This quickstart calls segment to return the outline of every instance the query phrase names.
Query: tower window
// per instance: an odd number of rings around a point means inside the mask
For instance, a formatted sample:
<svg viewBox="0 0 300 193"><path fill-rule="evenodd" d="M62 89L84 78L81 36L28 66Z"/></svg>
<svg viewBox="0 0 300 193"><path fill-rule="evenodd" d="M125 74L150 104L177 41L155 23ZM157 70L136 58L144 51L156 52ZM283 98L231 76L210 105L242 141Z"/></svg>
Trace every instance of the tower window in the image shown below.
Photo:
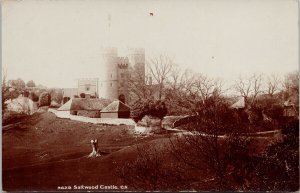
<svg viewBox="0 0 300 193"><path fill-rule="evenodd" d="M112 79L112 75L111 73L111 77Z"/></svg>
<svg viewBox="0 0 300 193"><path fill-rule="evenodd" d="M110 83L111 88L112 87L112 83Z"/></svg>
<svg viewBox="0 0 300 193"><path fill-rule="evenodd" d="M121 78L124 78L124 74L122 73L120 74Z"/></svg>

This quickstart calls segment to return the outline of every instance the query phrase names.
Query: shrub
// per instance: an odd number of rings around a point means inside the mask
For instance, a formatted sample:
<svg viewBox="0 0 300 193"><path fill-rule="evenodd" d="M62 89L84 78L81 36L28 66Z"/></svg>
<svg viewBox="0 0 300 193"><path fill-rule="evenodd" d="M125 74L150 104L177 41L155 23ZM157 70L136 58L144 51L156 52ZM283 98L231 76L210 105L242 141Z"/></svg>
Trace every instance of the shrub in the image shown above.
<svg viewBox="0 0 300 193"><path fill-rule="evenodd" d="M85 98L86 97L85 93L80 93L80 98Z"/></svg>
<svg viewBox="0 0 300 193"><path fill-rule="evenodd" d="M70 100L70 97L64 97L63 100L63 104L64 104Z"/></svg>
<svg viewBox="0 0 300 193"><path fill-rule="evenodd" d="M23 96L25 97L29 97L29 93L30 95L29 91L25 90L23 92Z"/></svg>
<svg viewBox="0 0 300 193"><path fill-rule="evenodd" d="M55 101L56 103L61 104L61 103L63 99L63 95L62 90L56 89L51 89L49 92L51 96L51 100Z"/></svg>
<svg viewBox="0 0 300 193"><path fill-rule="evenodd" d="M11 80L9 81L12 87L14 87L20 90L24 89L25 87L25 83L22 79L18 78L17 80Z"/></svg>
<svg viewBox="0 0 300 193"><path fill-rule="evenodd" d="M26 85L28 87L35 87L36 86L33 80L31 80L27 82Z"/></svg>
<svg viewBox="0 0 300 193"><path fill-rule="evenodd" d="M256 191L295 191L299 190L299 121L295 120L288 123L283 128L282 132L285 136L283 141L272 145L265 151L263 155L259 157L259 161L256 167L255 174L251 183L251 187Z"/></svg>
<svg viewBox="0 0 300 193"><path fill-rule="evenodd" d="M133 105L131 110L132 112L132 116L135 120L137 123L137 121L142 119L145 115L149 115L163 119L163 118L168 112L167 108L164 102L159 100L148 100L144 101L140 101L136 102L134 106Z"/></svg>
<svg viewBox="0 0 300 193"><path fill-rule="evenodd" d="M43 92L39 97L39 105L40 107L45 106L49 106L51 103L51 95L47 92Z"/></svg>
<svg viewBox="0 0 300 193"><path fill-rule="evenodd" d="M37 102L39 101L39 97L33 92L31 92L29 96L29 97L32 101Z"/></svg>

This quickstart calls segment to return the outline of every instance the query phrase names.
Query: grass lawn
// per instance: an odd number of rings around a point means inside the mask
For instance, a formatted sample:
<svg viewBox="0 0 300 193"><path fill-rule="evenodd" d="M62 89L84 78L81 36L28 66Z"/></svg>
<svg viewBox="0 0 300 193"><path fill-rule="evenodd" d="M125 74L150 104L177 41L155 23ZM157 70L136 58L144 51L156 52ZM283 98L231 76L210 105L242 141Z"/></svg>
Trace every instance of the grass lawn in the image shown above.
<svg viewBox="0 0 300 193"><path fill-rule="evenodd" d="M134 127L124 125L116 126L111 126L92 124L57 118L54 114L47 112L42 113L37 113L30 117L25 119L24 118L7 127L9 129L3 129L3 188L8 191L29 190L57 190L57 186L80 185L122 185L122 183L114 174L116 167L122 164L126 161L135 158L136 150L135 145L149 142L155 140L159 143L168 140L168 134L151 135L147 137L134 134ZM90 139L98 138L100 150L103 156L91 159L87 157L91 151Z"/></svg>

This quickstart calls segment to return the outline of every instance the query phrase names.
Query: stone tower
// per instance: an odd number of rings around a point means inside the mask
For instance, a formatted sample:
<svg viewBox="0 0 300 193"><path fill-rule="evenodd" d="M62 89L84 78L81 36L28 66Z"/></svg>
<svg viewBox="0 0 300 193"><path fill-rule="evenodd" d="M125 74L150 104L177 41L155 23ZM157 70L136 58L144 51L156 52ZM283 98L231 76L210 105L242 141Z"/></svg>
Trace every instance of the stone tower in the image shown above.
<svg viewBox="0 0 300 193"><path fill-rule="evenodd" d="M102 77L99 78L99 90L98 88L100 98L105 98L115 100L113 99L118 99L118 66L117 64L118 60L118 56L117 49L115 48L104 48L103 51L102 56L102 60L103 64L102 64L100 69L101 71Z"/></svg>
<svg viewBox="0 0 300 193"><path fill-rule="evenodd" d="M124 103L128 103L129 101L129 73L128 69L129 61L128 57L119 57L118 60L118 99Z"/></svg>
<svg viewBox="0 0 300 193"><path fill-rule="evenodd" d="M128 53L129 59L129 70L132 77L133 75L133 79L135 79L141 83L145 83L145 52L144 48L131 48L133 49L129 49L129 55ZM138 75L139 77L136 76Z"/></svg>
<svg viewBox="0 0 300 193"><path fill-rule="evenodd" d="M145 84L145 51L143 48L131 49L129 51L128 57L118 57L118 52L116 48L104 48L102 55L102 61L101 70L103 75L99 79L98 89L100 98L105 98L113 100L119 99L121 101L126 103L130 102L131 98L129 88L129 80L133 80L138 81L142 84Z"/></svg>

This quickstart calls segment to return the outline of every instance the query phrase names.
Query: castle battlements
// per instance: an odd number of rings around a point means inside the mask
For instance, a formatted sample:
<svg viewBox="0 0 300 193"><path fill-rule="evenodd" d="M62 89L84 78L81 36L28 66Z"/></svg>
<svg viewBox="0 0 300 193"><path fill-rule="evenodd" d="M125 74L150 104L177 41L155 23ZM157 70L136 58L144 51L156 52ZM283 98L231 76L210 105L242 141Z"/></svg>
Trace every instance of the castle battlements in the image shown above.
<svg viewBox="0 0 300 193"><path fill-rule="evenodd" d="M128 67L129 61L128 57L118 57L118 62L117 60L118 66L118 67L122 69L126 69Z"/></svg>
<svg viewBox="0 0 300 193"><path fill-rule="evenodd" d="M145 48L133 48L128 50L128 54L122 57L118 56L118 49L113 47L110 47L102 49L102 60L99 64L99 78L82 78L78 79L78 88L76 94L86 93L87 95L114 100L118 99L126 103L130 101L131 97L130 92L128 87L129 77L135 77L131 76L134 71L131 70L136 68L141 69L145 69ZM143 77L145 72L142 72Z"/></svg>

